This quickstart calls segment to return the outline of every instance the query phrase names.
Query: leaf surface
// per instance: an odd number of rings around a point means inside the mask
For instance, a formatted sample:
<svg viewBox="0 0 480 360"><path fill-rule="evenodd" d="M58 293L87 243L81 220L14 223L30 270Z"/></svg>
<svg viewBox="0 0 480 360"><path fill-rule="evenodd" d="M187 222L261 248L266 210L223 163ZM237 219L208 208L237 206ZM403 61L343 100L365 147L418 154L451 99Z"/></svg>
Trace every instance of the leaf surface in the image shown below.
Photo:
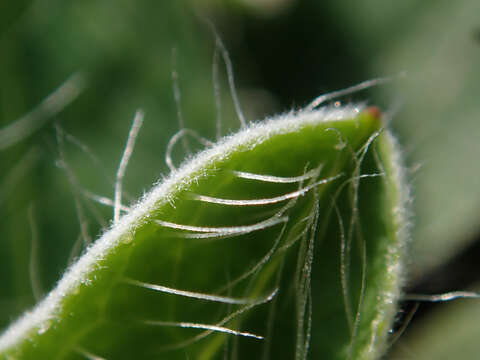
<svg viewBox="0 0 480 360"><path fill-rule="evenodd" d="M374 359L384 354L399 295L402 275L401 265L406 237L404 206L405 195L396 145L390 134L383 129L378 109L348 106L290 113L250 125L189 159L150 191L131 211L95 242L65 274L56 287L37 307L13 324L0 338L0 356L18 359L132 359L207 359L260 357L276 359Z"/></svg>

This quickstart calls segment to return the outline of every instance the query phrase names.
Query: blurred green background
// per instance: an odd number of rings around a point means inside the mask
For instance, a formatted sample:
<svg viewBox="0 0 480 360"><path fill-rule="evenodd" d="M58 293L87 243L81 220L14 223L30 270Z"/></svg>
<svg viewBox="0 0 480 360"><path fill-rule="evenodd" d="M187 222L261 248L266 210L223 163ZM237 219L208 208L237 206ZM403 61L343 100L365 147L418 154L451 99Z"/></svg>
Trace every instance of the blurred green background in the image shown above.
<svg viewBox="0 0 480 360"><path fill-rule="evenodd" d="M216 38L202 19L212 20L231 55L240 100L249 121L303 106L319 94L340 89L370 78L407 72L388 84L346 97L343 101L361 101L378 105L392 117L391 125L403 145L412 187L412 237L407 276L412 290L427 292L474 289L479 280L480 189L480 2L476 0L403 1L227 0L138 1L116 0L91 1L23 0L0 3L0 140L15 135L7 127L33 109L73 74L81 74L86 84L75 83L81 91L71 104L54 116L42 115L47 120L37 131L0 151L0 330L35 302L31 284L32 249L39 251L33 268L42 292L47 292L62 275L81 232L77 207L81 207L84 228L94 240L109 223L113 209L93 203L81 195L82 189L113 198L113 180L136 108L143 108L146 116L124 183L130 199L138 198L169 171L163 158L169 138L178 130L178 116L172 88L172 71L177 70L181 95L180 106L186 126L214 141L216 133L214 83L211 78ZM431 307L425 306L386 357L402 359L477 359L480 330L480 303L467 300ZM223 135L238 128L223 65L220 61ZM66 137L63 151L57 144L54 122L89 149L90 155ZM61 150L75 180L73 186L62 164ZM180 146L173 152L176 163L184 157Z"/></svg>

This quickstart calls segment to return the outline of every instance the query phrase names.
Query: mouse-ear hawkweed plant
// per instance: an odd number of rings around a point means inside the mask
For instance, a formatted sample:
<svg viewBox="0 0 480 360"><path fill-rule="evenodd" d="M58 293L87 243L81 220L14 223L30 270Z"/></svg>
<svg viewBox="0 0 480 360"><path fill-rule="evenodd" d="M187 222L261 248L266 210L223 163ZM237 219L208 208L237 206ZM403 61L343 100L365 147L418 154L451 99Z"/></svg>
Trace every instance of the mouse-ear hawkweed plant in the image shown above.
<svg viewBox="0 0 480 360"><path fill-rule="evenodd" d="M6 359L378 359L386 349L403 277L402 262L406 237L405 203L407 197L396 143L384 125L378 108L348 105L342 106L311 107L248 125L185 160L177 169L169 159L172 171L124 215L120 196L115 198L115 222L66 272L55 288L32 310L12 324L0 337L0 358Z"/></svg>

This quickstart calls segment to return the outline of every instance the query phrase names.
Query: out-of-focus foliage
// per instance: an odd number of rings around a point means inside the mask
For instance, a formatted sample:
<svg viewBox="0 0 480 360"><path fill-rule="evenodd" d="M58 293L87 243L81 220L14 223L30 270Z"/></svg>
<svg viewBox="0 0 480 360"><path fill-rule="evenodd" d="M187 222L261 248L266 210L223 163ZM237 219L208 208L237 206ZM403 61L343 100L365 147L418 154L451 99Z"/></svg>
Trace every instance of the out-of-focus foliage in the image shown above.
<svg viewBox="0 0 480 360"><path fill-rule="evenodd" d="M427 321L420 322L408 335L404 341L399 343L391 357L395 360L412 359L437 360L460 359L476 359L478 356L478 335L479 331L478 320L480 317L480 308L477 301L465 300L459 303L444 304L444 308L430 316ZM478 283L476 287L478 290Z"/></svg>
<svg viewBox="0 0 480 360"><path fill-rule="evenodd" d="M282 7L253 7L246 1L80 1L3 1L0 10L0 129L27 113L71 74L81 70L87 77L87 87L77 100L54 118L65 130L86 144L102 163L101 172L86 154L70 143L65 144L67 160L82 187L109 197L114 193L109 178L114 176L132 117L137 107L146 109L146 121L129 167L125 186L134 198L167 171L163 158L168 140L178 128L175 104L171 88L172 48L176 49L183 116L187 126L212 139L215 133L215 109L211 73L214 37L198 16L201 12L215 22L231 53L240 96L250 119L304 105L314 96L373 77L407 72L406 76L370 93L357 94L352 98L379 103L384 109L397 111L392 121L406 147L412 170L416 213L412 247L412 278L446 260L473 240L479 229L477 218L480 201L478 188L480 143L479 68L480 59L479 22L480 4L477 0L384 2L380 0L356 1L281 1ZM34 135L0 153L0 281L0 328L34 303L30 284L29 263L32 230L28 220L28 208L33 210L39 242L39 278L45 291L51 288L67 264L73 244L80 232L72 188L63 170L57 167L58 150L51 122ZM102 227L91 215L88 219L89 232L94 239ZM226 85L222 81L223 107L231 111ZM104 220L111 217L111 209L95 206ZM454 304L440 310L453 312L461 306ZM224 123L224 132L238 125ZM470 321L478 322L473 314Z"/></svg>
<svg viewBox="0 0 480 360"><path fill-rule="evenodd" d="M28 112L73 73L81 72L87 80L86 88L74 102L50 122L58 121L65 131L84 143L101 163L100 171L87 155L69 141L65 146L66 160L83 188L111 198L113 193L111 180L114 176L133 115L138 107L144 108L148 120L142 132L129 169L125 185L132 198L136 198L167 170L163 157L168 139L178 128L171 81L172 65L172 49L176 48L177 58L176 64L182 95L182 108L187 126L195 128L207 136L214 134L214 100L210 73L213 42L211 34L194 16L192 7L183 2L143 2L142 6L128 1L86 2L41 1L32 3L4 32L0 40L1 55L0 60L0 123L1 129ZM30 287L29 256L31 230L28 220L28 208L32 206L39 239L39 278L45 291L51 288L67 264L71 250L80 230L74 203L74 192L64 171L58 167L59 152L52 125L46 125L32 136L2 152L0 156L1 246L0 272L2 280L0 322L2 327L20 312L34 303ZM90 216L87 220L89 232L94 239L103 226ZM96 206L102 219L111 219L111 209ZM17 177L15 167L23 168L25 173Z"/></svg>

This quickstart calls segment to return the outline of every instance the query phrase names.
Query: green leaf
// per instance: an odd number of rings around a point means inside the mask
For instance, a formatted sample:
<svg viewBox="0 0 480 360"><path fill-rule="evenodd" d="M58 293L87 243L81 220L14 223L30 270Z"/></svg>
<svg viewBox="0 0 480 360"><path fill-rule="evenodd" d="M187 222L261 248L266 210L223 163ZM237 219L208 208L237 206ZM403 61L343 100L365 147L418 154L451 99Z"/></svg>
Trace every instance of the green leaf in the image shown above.
<svg viewBox="0 0 480 360"><path fill-rule="evenodd" d="M414 176L415 202L415 224L412 247L412 279L419 277L445 263L475 241L480 230L477 213L480 208L480 194L478 190L480 141L478 141L480 104L477 95L480 90L480 73L478 65L480 58L478 38L478 14L480 10L480 2L473 0L462 0L453 5L446 1L429 4L415 2L398 4L405 7L403 14L397 13L396 18L386 18L383 23L389 26L375 28L375 33L385 34L385 47L376 58L376 62L371 64L372 73L397 73L405 70L407 74L405 81L395 82L382 93L394 99L400 97L405 104L395 119L395 125L408 150L409 163L418 168ZM372 7L385 2L373 1ZM411 21L405 21L411 14L415 14Z"/></svg>
<svg viewBox="0 0 480 360"><path fill-rule="evenodd" d="M383 129L378 109L348 106L295 112L250 125L191 158L156 186L128 213L103 234L65 274L56 287L37 307L13 324L0 337L0 357L19 359L132 359L210 359L259 357L270 358L376 359L385 351L400 291L404 246L406 241L405 194L396 145L390 134Z"/></svg>

